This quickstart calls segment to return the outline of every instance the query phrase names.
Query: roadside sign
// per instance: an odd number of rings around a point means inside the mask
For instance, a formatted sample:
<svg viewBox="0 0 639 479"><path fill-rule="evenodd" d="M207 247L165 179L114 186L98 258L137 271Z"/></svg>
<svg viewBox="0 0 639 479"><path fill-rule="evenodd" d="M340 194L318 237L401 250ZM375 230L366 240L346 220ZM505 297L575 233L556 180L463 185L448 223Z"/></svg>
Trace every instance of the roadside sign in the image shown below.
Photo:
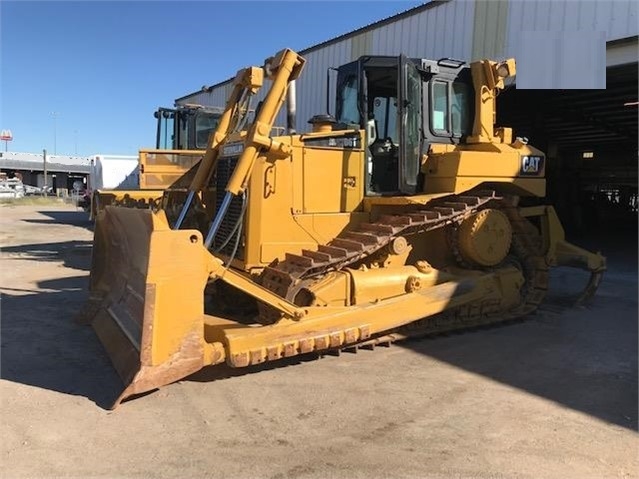
<svg viewBox="0 0 639 479"><path fill-rule="evenodd" d="M11 130L1 130L0 133L0 140L4 141L5 143L5 153L7 150L7 146L9 141L12 141L13 137Z"/></svg>

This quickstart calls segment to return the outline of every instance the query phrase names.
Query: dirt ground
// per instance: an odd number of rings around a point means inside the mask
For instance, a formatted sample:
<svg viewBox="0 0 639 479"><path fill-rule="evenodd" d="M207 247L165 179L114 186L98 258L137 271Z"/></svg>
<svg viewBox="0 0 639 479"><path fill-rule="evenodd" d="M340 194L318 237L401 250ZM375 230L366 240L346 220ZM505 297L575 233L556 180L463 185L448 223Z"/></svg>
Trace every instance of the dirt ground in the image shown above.
<svg viewBox="0 0 639 479"><path fill-rule="evenodd" d="M232 375L209 370L122 405L113 412L105 408L122 386L92 330L71 321L87 297L92 231L85 214L67 205L51 206L0 206L1 291L1 475L8 478L37 477L273 478L596 478L639 477L637 453L637 235L619 239L601 238L592 245L603 244L611 266L595 300L588 307L568 308L564 295L585 285L586 275L563 270L552 274L553 291L542 310L523 323L446 337L410 341L383 348Z"/></svg>

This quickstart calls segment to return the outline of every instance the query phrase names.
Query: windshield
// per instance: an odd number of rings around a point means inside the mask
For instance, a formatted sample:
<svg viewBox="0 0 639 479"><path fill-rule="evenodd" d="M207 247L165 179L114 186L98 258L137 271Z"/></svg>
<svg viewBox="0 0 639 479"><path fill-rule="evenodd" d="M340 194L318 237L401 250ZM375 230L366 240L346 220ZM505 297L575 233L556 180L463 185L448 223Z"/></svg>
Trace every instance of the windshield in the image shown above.
<svg viewBox="0 0 639 479"><path fill-rule="evenodd" d="M199 112L196 117L195 132L196 149L206 149L210 134L215 131L219 122L219 114L211 113Z"/></svg>
<svg viewBox="0 0 639 479"><path fill-rule="evenodd" d="M341 123L360 125L360 117L357 102L358 102L357 87L357 75L348 75L339 82L337 96L338 100L337 111L338 116L337 121Z"/></svg>

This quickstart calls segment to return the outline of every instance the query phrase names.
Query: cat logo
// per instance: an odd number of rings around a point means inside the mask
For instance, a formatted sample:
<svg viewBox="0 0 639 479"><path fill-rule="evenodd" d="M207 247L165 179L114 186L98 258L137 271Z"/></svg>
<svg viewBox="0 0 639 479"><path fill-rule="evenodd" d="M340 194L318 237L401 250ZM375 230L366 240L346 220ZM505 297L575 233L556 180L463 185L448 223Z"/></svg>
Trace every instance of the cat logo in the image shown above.
<svg viewBox="0 0 639 479"><path fill-rule="evenodd" d="M542 170L543 166L543 157L539 156L523 156L521 166L521 175L536 175Z"/></svg>

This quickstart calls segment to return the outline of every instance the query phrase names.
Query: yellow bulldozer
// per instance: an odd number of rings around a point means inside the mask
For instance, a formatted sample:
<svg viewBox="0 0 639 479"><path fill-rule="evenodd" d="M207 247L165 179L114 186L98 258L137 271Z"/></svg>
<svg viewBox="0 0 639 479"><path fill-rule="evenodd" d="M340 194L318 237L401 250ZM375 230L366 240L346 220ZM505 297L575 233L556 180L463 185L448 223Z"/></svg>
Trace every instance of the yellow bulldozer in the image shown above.
<svg viewBox="0 0 639 479"><path fill-rule="evenodd" d="M271 135L278 111L288 104L288 119L294 118L293 84L304 68L305 58L286 48L259 66L240 69L217 128L200 163L187 175L188 193L167 188L159 206L153 210L108 206L97 217L90 280L90 297L83 318L91 323L123 381L124 389L112 407L126 398L175 382L207 366L222 364L240 368L304 354L373 346L415 335L429 334L499 322L533 313L544 299L549 283L549 267L572 266L592 273L581 299L593 296L605 269L605 258L568 243L554 208L544 203L546 156L523 138L513 138L511 128L495 128L495 100L506 79L515 75L515 60L466 62L369 55L337 68L334 113L313 116L311 133ZM250 121L246 112L265 81L269 88Z"/></svg>
<svg viewBox="0 0 639 479"><path fill-rule="evenodd" d="M155 149L139 149L137 174L138 182L136 189L124 188L98 188L92 191L89 209L90 219L95 219L101 210L110 205L138 208L150 208L163 194L164 190L171 186L200 160L206 149L210 133L215 130L223 109L216 107L208 107L197 104L185 104L170 108L159 107L154 113L157 123ZM91 175L96 175L107 166L93 169ZM117 167L111 164L111 168Z"/></svg>

